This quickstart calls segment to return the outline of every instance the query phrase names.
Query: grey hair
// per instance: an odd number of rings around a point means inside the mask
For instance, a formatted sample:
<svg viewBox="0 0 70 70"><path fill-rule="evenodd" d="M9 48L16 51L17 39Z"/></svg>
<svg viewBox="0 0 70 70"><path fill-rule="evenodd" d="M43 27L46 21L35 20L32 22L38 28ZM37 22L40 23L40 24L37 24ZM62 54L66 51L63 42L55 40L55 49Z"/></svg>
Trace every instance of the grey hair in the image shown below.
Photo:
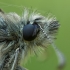
<svg viewBox="0 0 70 70"><path fill-rule="evenodd" d="M31 22L29 23L32 24L35 22L40 26L40 33L38 34L36 39L30 42L25 43L30 46L29 50L31 48L34 52L35 53L37 54L38 53L35 48L38 48L40 45L40 49L42 47L44 47L42 48L47 47L47 44L50 43L55 51L56 54L58 58L58 61L59 65L58 66L59 68L64 66L65 64L65 58L63 54L61 53L63 52L60 52L54 43L54 39L56 39L56 35L58 32L59 27L60 25L58 21L57 19L56 21L56 17L49 17L51 18L43 16L39 13L33 12L30 14L29 15L29 11L25 10L24 13L24 18L22 19L27 18L27 21ZM46 46L45 45L46 43Z"/></svg>
<svg viewBox="0 0 70 70"><path fill-rule="evenodd" d="M62 53L58 50L57 50L55 45L54 44L54 40L59 28L59 24L55 17L50 17L50 18L42 16L40 13L33 12L31 13L26 9L25 9L23 14L22 17L21 17L15 13L7 13L9 14L2 12L2 9L0 12L0 69L3 70L3 69L6 70L17 70L15 69L21 70L19 69L24 70L26 69L24 67L23 69L19 66L20 61L22 57L25 58L25 57L28 53L28 51L31 51L35 53L36 55L37 53L37 49L42 49L40 48L44 49L42 48L46 49L44 48L49 44L53 44L52 45L55 51L56 52L59 59L59 65L62 65L63 66L65 61ZM23 27L29 22L31 24L35 23L34 22L38 24L40 28L40 31L35 39L31 41L27 41L23 39ZM45 45L46 43L46 46Z"/></svg>

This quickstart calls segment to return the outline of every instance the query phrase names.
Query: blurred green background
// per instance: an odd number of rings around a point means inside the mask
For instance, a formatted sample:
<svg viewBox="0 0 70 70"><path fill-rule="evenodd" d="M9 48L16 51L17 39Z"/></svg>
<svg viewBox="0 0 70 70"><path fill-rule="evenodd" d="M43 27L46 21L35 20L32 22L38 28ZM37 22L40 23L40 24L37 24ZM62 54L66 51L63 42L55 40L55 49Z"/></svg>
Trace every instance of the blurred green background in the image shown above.
<svg viewBox="0 0 70 70"><path fill-rule="evenodd" d="M20 15L22 15L23 11L24 6L25 7L29 8L36 9L41 13L43 13L41 14L48 16L46 15L50 13L53 14L58 19L60 23L60 27L57 38L56 43L56 44L60 50L61 51L62 51L66 58L67 62L66 66L65 66L64 70L70 70L70 54L69 56L70 52L70 0L0 0L0 8L4 10L6 13L11 12L15 12ZM55 53L52 47L50 46L49 45L47 52L47 58L43 61L39 61L36 56L30 58L30 60L28 60L28 62L23 66L29 69L30 70L56 70L56 67L58 63L57 62L57 58Z"/></svg>

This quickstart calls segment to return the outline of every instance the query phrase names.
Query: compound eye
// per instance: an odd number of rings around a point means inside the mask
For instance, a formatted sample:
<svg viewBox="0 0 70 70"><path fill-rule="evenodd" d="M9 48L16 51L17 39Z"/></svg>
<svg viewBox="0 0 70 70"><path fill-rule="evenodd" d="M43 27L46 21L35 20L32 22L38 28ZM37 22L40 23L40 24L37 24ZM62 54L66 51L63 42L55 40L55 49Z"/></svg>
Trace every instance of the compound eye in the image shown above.
<svg viewBox="0 0 70 70"><path fill-rule="evenodd" d="M32 25L34 24L28 24L24 26L23 29L23 38L28 41L30 41L34 40L37 36L37 34L38 34L40 30L38 29L40 29L38 25L36 24Z"/></svg>

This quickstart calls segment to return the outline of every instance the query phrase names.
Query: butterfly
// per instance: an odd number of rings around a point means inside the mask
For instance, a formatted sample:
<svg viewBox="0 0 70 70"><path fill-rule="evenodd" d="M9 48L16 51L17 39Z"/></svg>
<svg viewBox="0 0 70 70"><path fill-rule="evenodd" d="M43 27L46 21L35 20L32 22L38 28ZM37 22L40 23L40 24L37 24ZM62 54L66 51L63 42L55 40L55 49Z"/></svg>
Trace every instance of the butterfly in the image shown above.
<svg viewBox="0 0 70 70"><path fill-rule="evenodd" d="M21 67L20 65L20 61L22 57L22 55L24 59L28 53L29 50L35 52L33 53L37 54L36 49L42 48L46 49L45 48L47 45L47 44L51 44L57 55L59 60L59 66L63 66L65 64L65 60L63 54L57 49L55 44L54 43L55 37L58 31L59 27L59 23L56 19L55 17L49 17L51 18L43 16L39 13L34 12L30 13L27 9L25 9L23 14L21 18L18 14L12 12L8 13L4 13L0 8L0 70L26 70L26 69ZM46 46L45 45L46 43Z"/></svg>

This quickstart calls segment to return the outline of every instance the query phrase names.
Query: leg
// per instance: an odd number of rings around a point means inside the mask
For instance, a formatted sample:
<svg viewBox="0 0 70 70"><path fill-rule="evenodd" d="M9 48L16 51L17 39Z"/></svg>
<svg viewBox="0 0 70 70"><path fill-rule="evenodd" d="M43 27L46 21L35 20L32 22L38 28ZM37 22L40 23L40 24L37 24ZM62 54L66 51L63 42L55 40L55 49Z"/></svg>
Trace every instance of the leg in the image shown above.
<svg viewBox="0 0 70 70"><path fill-rule="evenodd" d="M15 54L14 62L13 63L11 70L14 70L16 66L17 61L19 52L19 48L17 48Z"/></svg>

